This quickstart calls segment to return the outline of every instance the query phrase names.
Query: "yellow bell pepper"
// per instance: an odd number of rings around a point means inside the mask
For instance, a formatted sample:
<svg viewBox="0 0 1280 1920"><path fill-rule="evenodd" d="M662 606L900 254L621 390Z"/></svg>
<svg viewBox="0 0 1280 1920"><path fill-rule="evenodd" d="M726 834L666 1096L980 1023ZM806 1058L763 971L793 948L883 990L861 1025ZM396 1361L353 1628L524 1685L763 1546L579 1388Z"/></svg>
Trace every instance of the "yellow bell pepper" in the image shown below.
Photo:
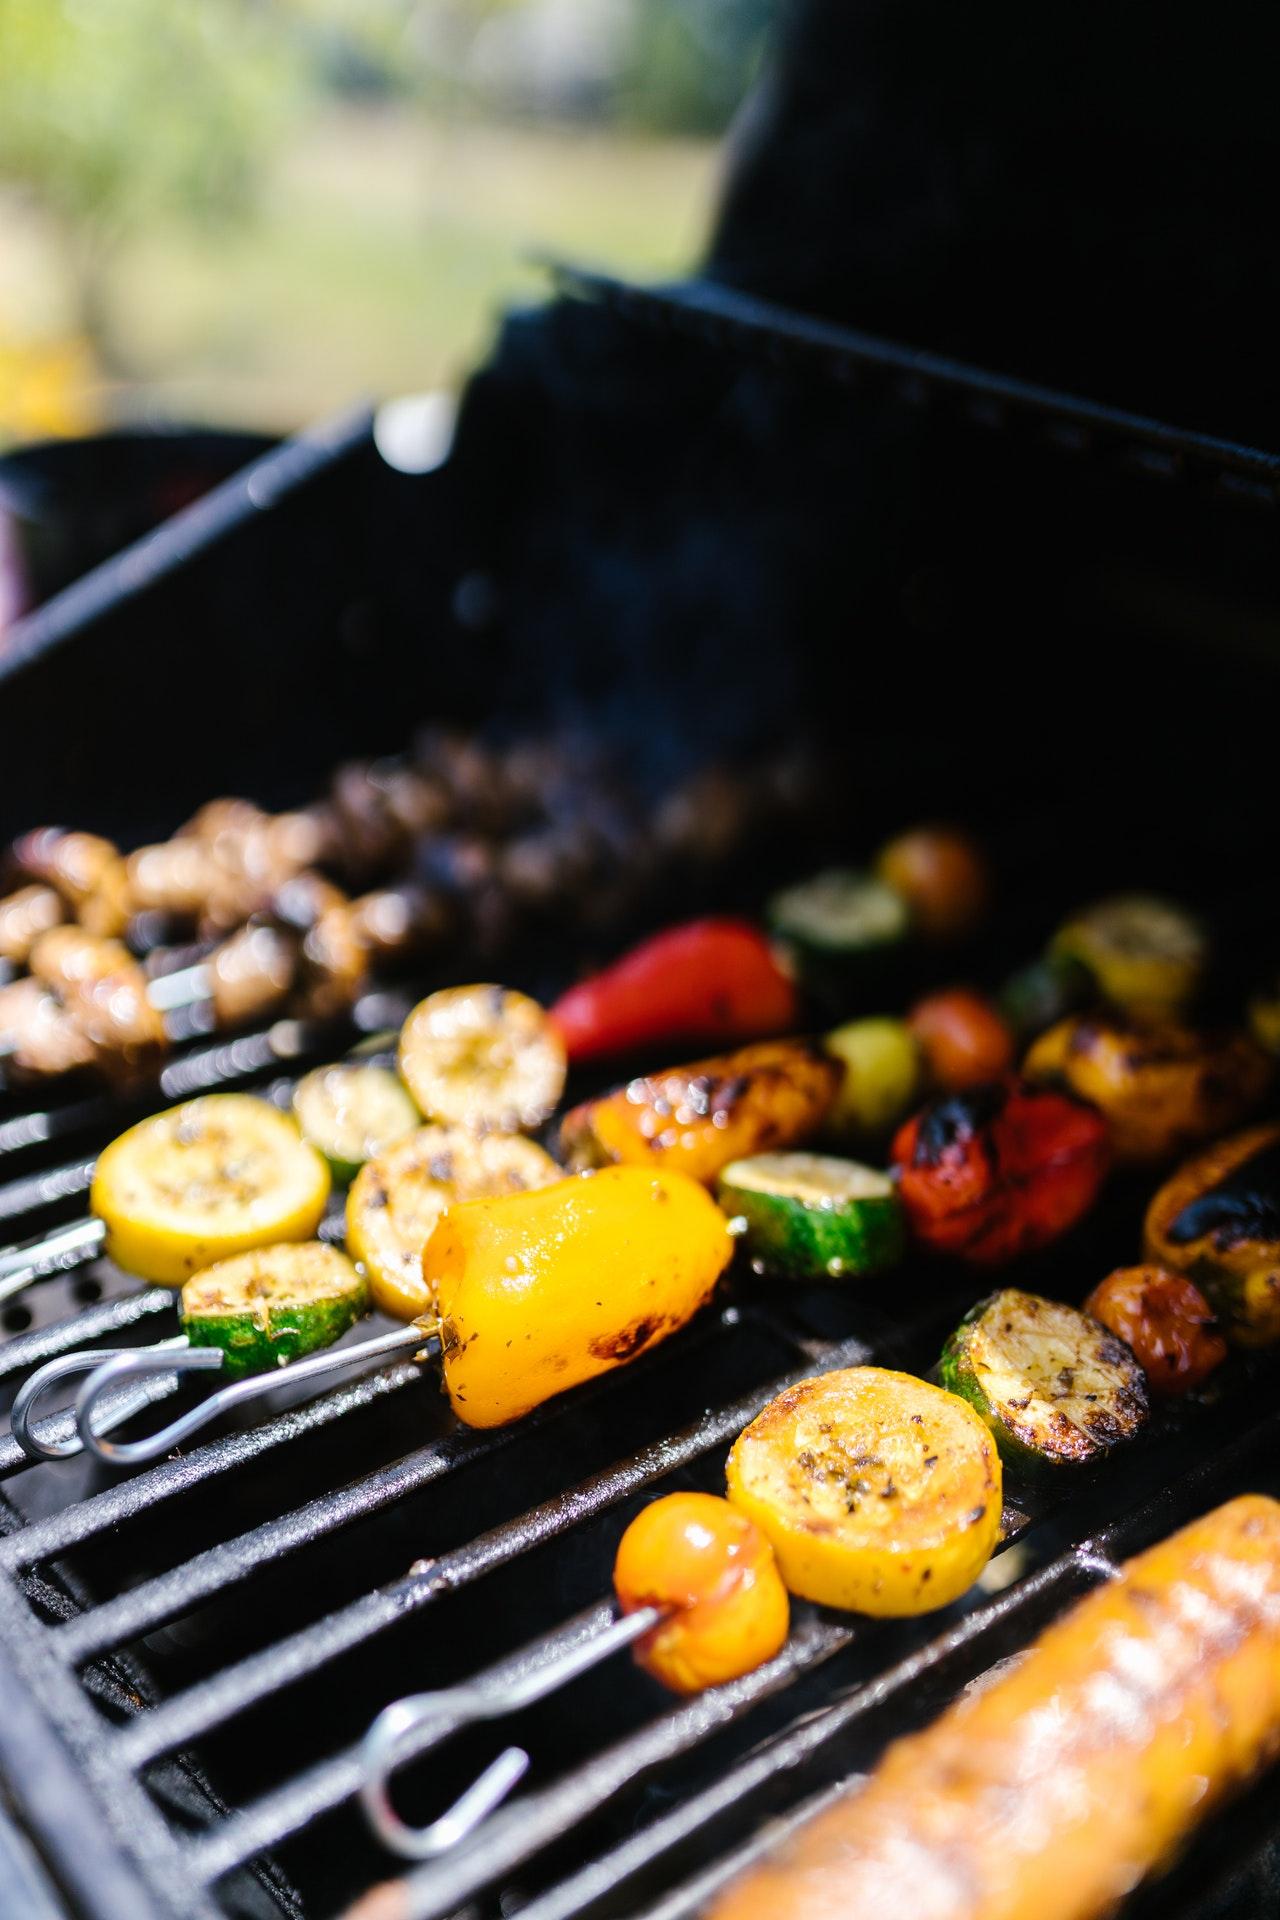
<svg viewBox="0 0 1280 1920"><path fill-rule="evenodd" d="M572 1165L580 1167L622 1163L676 1170L709 1185L731 1161L798 1144L810 1137L826 1117L841 1083L842 1066L804 1039L756 1043L729 1054L638 1078L614 1092L576 1108L563 1122L562 1140Z"/></svg>
<svg viewBox="0 0 1280 1920"><path fill-rule="evenodd" d="M1266 1092L1273 1071L1264 1053L1244 1033L1207 1034L1178 1025L1138 1025L1113 1015L1077 1015L1053 1026L1031 1046L1022 1067L1027 1079L1056 1085L1099 1109L1107 1121L1116 1160L1129 1164L1156 1164L1202 1142L1245 1118Z"/></svg>
<svg viewBox="0 0 1280 1920"><path fill-rule="evenodd" d="M734 1247L724 1216L703 1189L683 1175L617 1167L531 1191L452 1204L434 1229L423 1253L424 1278L438 1304L445 1385L457 1417L472 1428L508 1424L555 1395L621 1365L686 1324L711 1295Z"/></svg>

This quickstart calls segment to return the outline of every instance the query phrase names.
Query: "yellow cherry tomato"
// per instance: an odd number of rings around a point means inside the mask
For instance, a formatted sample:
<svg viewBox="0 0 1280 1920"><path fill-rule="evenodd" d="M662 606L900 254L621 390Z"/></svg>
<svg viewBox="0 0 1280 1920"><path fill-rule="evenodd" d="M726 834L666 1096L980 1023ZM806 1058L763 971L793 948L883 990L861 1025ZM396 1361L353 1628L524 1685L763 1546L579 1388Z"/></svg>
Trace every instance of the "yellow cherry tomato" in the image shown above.
<svg viewBox="0 0 1280 1920"><path fill-rule="evenodd" d="M789 1621L789 1600L770 1544L753 1522L723 1499L703 1493L677 1493L653 1502L633 1520L620 1541L614 1569L614 1585L624 1614L650 1606L665 1610L668 1616L636 1645L636 1659L656 1678L676 1693L692 1693L742 1676L773 1658L785 1643Z"/></svg>

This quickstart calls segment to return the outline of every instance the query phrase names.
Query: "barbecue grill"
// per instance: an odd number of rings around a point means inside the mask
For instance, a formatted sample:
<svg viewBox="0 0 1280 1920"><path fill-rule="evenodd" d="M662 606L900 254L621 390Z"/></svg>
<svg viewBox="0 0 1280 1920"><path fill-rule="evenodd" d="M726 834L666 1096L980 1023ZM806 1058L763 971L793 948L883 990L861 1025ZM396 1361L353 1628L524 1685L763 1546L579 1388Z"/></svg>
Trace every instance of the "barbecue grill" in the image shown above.
<svg viewBox="0 0 1280 1920"><path fill-rule="evenodd" d="M1108 408L779 308L707 279L651 289L564 267L555 303L513 321L466 398L451 459L413 479L384 467L363 414L277 450L18 626L1 674L5 834L51 814L133 841L159 834L215 790L246 790L267 805L304 799L340 755L401 746L406 713L586 723L656 787L713 749L749 754L790 727L821 737L844 773L825 823L791 853L792 872L910 818L959 811L987 834L1002 872L1002 907L965 964L994 978L1038 947L1064 905L1125 881L1171 886L1206 912L1244 980L1274 925L1271 773L1280 631L1273 556L1280 456ZM788 1378L869 1359L924 1372L981 1283L919 1262L846 1291L735 1280L728 1303L634 1366L552 1403L513 1430L455 1431L429 1373L401 1362L295 1405L284 1382L272 1413L128 1478L81 1460L40 1467L0 1438L0 1911L86 1920L365 1915L678 1920L763 1847L1129 1555L1236 1490L1278 1491L1276 1372L1259 1357L1213 1407L1172 1416L1090 1479L1037 1493L1011 1479L1006 1543L976 1591L944 1614L876 1624L797 1605L790 1643L772 1664L707 1696L673 1704L619 1658L495 1729L469 1728L427 1752L396 1783L406 1817L429 1819L512 1737L532 1755L530 1778L473 1839L410 1871L379 1850L356 1811L362 1733L392 1699L477 1675L498 1687L534 1674L604 1622L613 1548L627 1518L656 1491L719 1487L729 1441ZM0 1222L12 1242L65 1225L83 1209L93 1151L140 1111L214 1088L286 1089L290 1076L408 1008L414 983L321 1030L287 1022L212 1044L195 1034L143 1093L11 1100L0 1122ZM0 1382L9 1395L36 1364L76 1348L171 1333L171 1298L73 1260L1 1309ZM1210 1825L1171 1876L1129 1902L1131 1915L1243 1916L1276 1910L1280 1780L1270 1776ZM1144 1191L1120 1183L1085 1226L1018 1276L1071 1301L1136 1250ZM513 983L553 991L588 957L549 940L510 958ZM757 900L768 876L751 860L715 875L709 905Z"/></svg>

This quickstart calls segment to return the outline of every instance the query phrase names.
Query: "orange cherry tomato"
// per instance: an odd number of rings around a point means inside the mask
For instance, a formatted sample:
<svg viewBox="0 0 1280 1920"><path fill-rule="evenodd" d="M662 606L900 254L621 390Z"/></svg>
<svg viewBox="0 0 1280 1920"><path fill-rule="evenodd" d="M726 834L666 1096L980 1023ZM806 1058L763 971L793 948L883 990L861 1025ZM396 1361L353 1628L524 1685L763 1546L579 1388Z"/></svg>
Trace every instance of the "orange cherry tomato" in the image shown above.
<svg viewBox="0 0 1280 1920"><path fill-rule="evenodd" d="M1194 1390L1223 1362L1228 1352L1226 1340L1215 1330L1215 1315L1201 1291L1189 1280L1152 1264L1115 1270L1094 1289L1083 1309L1129 1345L1146 1373L1153 1392L1176 1396Z"/></svg>
<svg viewBox="0 0 1280 1920"><path fill-rule="evenodd" d="M924 826L896 836L881 850L876 863L877 875L906 900L916 927L928 938L953 939L968 933L984 913L991 891L989 867L984 854L964 832L948 826Z"/></svg>
<svg viewBox="0 0 1280 1920"><path fill-rule="evenodd" d="M907 1023L918 1044L933 1083L945 1092L958 1092L1001 1079L1013 1067L1014 1043L1011 1031L990 1001L970 989L956 988L934 993L919 1001L909 1015Z"/></svg>
<svg viewBox="0 0 1280 1920"><path fill-rule="evenodd" d="M722 1498L699 1492L668 1495L645 1508L628 1527L620 1542L614 1568L614 1585L624 1614L649 1606L669 1610L667 1617L636 1645L636 1659L656 1678L676 1693L691 1694L746 1674L775 1656L786 1642L790 1604L769 1542L753 1522Z"/></svg>

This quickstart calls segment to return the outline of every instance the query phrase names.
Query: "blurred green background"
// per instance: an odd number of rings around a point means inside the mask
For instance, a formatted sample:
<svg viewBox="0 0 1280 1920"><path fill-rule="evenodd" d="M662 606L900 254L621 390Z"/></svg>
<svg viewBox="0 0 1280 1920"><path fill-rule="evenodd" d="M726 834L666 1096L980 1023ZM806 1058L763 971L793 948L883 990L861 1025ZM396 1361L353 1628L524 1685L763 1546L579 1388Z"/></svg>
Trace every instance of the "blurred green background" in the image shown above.
<svg viewBox="0 0 1280 1920"><path fill-rule="evenodd" d="M721 136L755 74L775 0L0 0L0 442L84 430L103 423L173 417L285 429L361 398L455 383L483 349L500 305L542 284L526 256L540 246L644 275L682 268L696 259L715 200Z"/></svg>

